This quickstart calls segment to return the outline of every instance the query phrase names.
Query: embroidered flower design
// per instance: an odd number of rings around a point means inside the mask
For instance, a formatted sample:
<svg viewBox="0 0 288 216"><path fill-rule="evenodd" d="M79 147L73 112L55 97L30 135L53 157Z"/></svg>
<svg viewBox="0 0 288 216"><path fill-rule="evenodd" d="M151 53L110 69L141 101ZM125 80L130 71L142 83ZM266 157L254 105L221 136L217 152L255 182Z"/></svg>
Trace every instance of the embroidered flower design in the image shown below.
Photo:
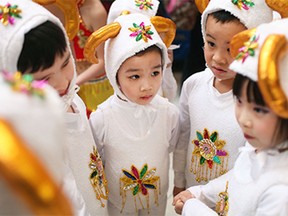
<svg viewBox="0 0 288 216"><path fill-rule="evenodd" d="M236 5L237 5L238 8L241 9L243 8L245 10L249 10L249 8L254 6L255 4L250 0L232 0L232 3Z"/></svg>
<svg viewBox="0 0 288 216"><path fill-rule="evenodd" d="M124 169L121 171L123 172L125 176L120 179L124 184L123 191L132 190L132 192L133 196L137 195L140 191L144 196L148 195L148 189L157 189L156 184L159 179L159 177L158 176L154 176L156 172L156 168L155 168L148 170L148 166L146 163L141 170L140 172L133 164L131 167L131 172L128 171Z"/></svg>
<svg viewBox="0 0 288 216"><path fill-rule="evenodd" d="M258 47L258 43L259 35L257 38L256 35L254 35L248 40L250 41L245 42L243 47L240 48L239 51L238 55L236 56L236 60L242 60L242 63L244 63L248 56L255 56L255 52L254 50Z"/></svg>
<svg viewBox="0 0 288 216"><path fill-rule="evenodd" d="M13 5L13 6L9 3L8 2L5 6L1 6L0 4L0 20L5 26L9 24L13 25L15 20L15 18L21 18L20 14L21 12L17 5Z"/></svg>
<svg viewBox="0 0 288 216"><path fill-rule="evenodd" d="M93 153L90 153L90 160L89 167L92 171L90 175L90 181L94 190L96 194L96 198L101 202L102 207L104 207L105 206L101 199L103 199L107 200L108 198L108 192L107 181L104 170L102 160L99 153L98 153L97 149L93 146Z"/></svg>
<svg viewBox="0 0 288 216"><path fill-rule="evenodd" d="M209 168L212 169L214 163L221 164L221 161L219 157L227 156L229 154L224 150L222 150L223 146L225 145L225 141L221 140L218 140L218 132L215 131L210 135L207 129L205 127L203 134L202 134L198 131L196 132L197 136L197 139L193 140L192 143L195 144L195 148L192 154L200 157L200 165L202 165L206 162Z"/></svg>
<svg viewBox="0 0 288 216"><path fill-rule="evenodd" d="M20 72L11 73L5 72L3 72L3 77L5 81L9 84L14 91L23 93L29 95L33 95L37 96L41 98L44 98L45 95L43 90L45 85L46 85L46 81L39 81L33 80L33 76L29 74L25 75L22 76Z"/></svg>
<svg viewBox="0 0 288 216"><path fill-rule="evenodd" d="M151 34L152 35L154 34L153 31L149 30L151 29L151 25L147 26L145 26L144 22L141 22L140 25L133 23L133 27L130 27L129 30L133 32L128 36L132 37L136 37L136 40L137 42L141 40L142 39L146 42L148 42L148 39L152 40Z"/></svg>
<svg viewBox="0 0 288 216"><path fill-rule="evenodd" d="M136 6L139 7L140 11L141 10L145 9L143 10L151 9L152 11L153 7L152 9L153 4L152 3L151 4L152 0L135 0Z"/></svg>

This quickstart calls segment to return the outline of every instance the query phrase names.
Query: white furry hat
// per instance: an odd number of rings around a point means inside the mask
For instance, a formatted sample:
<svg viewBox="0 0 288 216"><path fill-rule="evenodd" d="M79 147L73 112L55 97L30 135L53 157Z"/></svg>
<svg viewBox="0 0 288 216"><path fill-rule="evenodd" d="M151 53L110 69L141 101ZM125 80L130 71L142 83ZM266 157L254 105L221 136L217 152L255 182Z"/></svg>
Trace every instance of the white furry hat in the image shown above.
<svg viewBox="0 0 288 216"><path fill-rule="evenodd" d="M157 12L159 5L159 1L157 0L115 0L112 4L109 10L107 21L108 24L114 21L116 18L124 13L125 14L136 13L140 13L149 17L155 16Z"/></svg>
<svg viewBox="0 0 288 216"><path fill-rule="evenodd" d="M48 20L56 24L62 28L65 33L64 28L59 19L53 15L47 10L43 7L35 3L30 0L0 0L0 6L4 8L2 10L0 13L2 13L2 18L0 24L0 48L1 46L0 55L0 70L6 70L12 72L17 71L17 63L23 46L25 34L34 28Z"/></svg>
<svg viewBox="0 0 288 216"><path fill-rule="evenodd" d="M39 189L46 185L46 191L37 191L41 197L46 197L47 201L53 197L53 191L48 191L52 188L45 181L39 182L40 178L29 179L36 176L31 174L30 164L27 164L23 158L32 158L27 156L26 149L32 153L59 187L61 185L63 174L63 153L62 146L65 141L64 132L65 134L64 125L63 114L61 110L61 103L58 95L55 90L41 82L31 81L33 77L26 75L26 79L21 79L21 73L0 73L0 112L1 132L0 143L1 167L0 172L3 174L9 174L18 180L14 182L10 181L11 184L18 184L12 189L24 188L31 194L30 187L32 183L35 184L35 188ZM21 204L18 200L10 200L11 197L6 193L7 189L3 184L3 178L0 177L0 208L0 214L6 214L17 211ZM31 176L23 179L28 180L33 182L19 182L19 178L18 173L22 173ZM12 144L11 140L15 140L19 144L20 148L9 148ZM36 167L34 160L28 160ZM5 165L12 169L5 169ZM38 199L33 197L35 201ZM24 212L19 213L24 215ZM43 176L42 172L39 173Z"/></svg>
<svg viewBox="0 0 288 216"><path fill-rule="evenodd" d="M245 1L241 0L210 0L207 6L202 15L202 21L201 19L202 27L202 33L204 38L205 32L207 19L209 14L222 10L228 11L229 12L240 20L241 23L245 25L248 29L257 27L259 24L266 23L272 21L273 17L272 9L268 7L264 0L249 0Z"/></svg>
<svg viewBox="0 0 288 216"><path fill-rule="evenodd" d="M165 70L168 59L167 47L170 46L175 36L176 26L174 22L167 18L156 16L149 18L149 17L139 13L120 16L113 22L97 30L89 37L85 46L84 53L85 56L89 61L97 63L97 59L95 56L95 48L104 41L105 43L104 56L106 73L109 80L114 89L114 92L124 99L128 99L123 94L119 88L116 79L116 75L120 67L124 61L133 56L139 52L144 50L151 46L156 45L162 50L163 68ZM161 40L159 33L163 36Z"/></svg>
<svg viewBox="0 0 288 216"><path fill-rule="evenodd" d="M46 9L39 4L35 3L31 0L0 0L0 7L4 7L3 8L0 13L2 13L2 17L0 21L0 48L1 46L0 55L0 71L5 70L6 71L13 72L17 71L17 63L22 50L23 44L24 44L25 34L34 28L47 21L51 21L57 25L62 29L66 39L67 46L70 52L69 40L65 30L60 20ZM75 64L74 66L74 77L70 84L67 94L62 97L62 99L64 106L64 110L66 111L74 97L77 88L76 83L76 75Z"/></svg>
<svg viewBox="0 0 288 216"><path fill-rule="evenodd" d="M275 111L281 116L288 117L288 102L287 103L288 93L288 53L287 49L288 37L288 18L274 21L270 23L261 25L255 29L247 30L234 36L230 44L231 46L230 50L233 57L237 59L230 64L230 69L249 78L254 81L258 81L262 93L266 101L270 106ZM284 112L286 108L287 112Z"/></svg>

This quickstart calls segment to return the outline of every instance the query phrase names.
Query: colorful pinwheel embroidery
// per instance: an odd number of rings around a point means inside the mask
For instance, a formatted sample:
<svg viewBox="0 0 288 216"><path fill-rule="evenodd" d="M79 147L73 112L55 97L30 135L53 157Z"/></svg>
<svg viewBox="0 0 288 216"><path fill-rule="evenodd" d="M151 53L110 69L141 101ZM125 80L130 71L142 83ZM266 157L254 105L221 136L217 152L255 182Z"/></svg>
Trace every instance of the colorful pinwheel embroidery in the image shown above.
<svg viewBox="0 0 288 216"><path fill-rule="evenodd" d="M153 3L152 2L151 4L152 0L135 0L136 6L139 7L140 10L146 10L150 9L152 10Z"/></svg>
<svg viewBox="0 0 288 216"><path fill-rule="evenodd" d="M93 145L93 153L90 154L90 160L89 167L92 171L92 173L90 175L90 181L93 188L96 194L96 198L101 202L101 206L103 207L105 206L103 202L102 203L102 199L107 200L108 198L108 188L107 181L104 170L102 161L100 155L95 147Z"/></svg>
<svg viewBox="0 0 288 216"><path fill-rule="evenodd" d="M202 133L198 131L196 132L197 138L192 141L195 146L193 153L192 151L191 167L190 171L196 175L196 180L199 182L203 180L206 181L212 177L212 173L214 173L214 176L218 176L226 172L225 165L224 158L228 156L228 154L223 148L226 142L218 139L218 132L215 131L210 135L206 127ZM215 169L214 163L222 167L219 169L216 167Z"/></svg>
<svg viewBox="0 0 288 216"><path fill-rule="evenodd" d="M160 178L159 176L155 176L156 170L156 168L155 168L148 170L148 166L149 165L145 164L140 171L133 165L131 167L131 171L128 171L124 169L122 171L124 175L125 176L120 178L120 192L122 196L123 202L122 211L125 205L126 197L126 191L127 191L131 190L132 192L133 198L137 195L140 201L140 205L142 205L142 209L144 209L144 207L141 200L141 196L142 196L146 197L148 213L150 208L149 205L149 194L148 190L150 189L154 190L154 196L156 205L158 205L158 195L160 184ZM135 200L134 198L135 206L136 210L137 210L136 198Z"/></svg>
<svg viewBox="0 0 288 216"><path fill-rule="evenodd" d="M3 71L2 74L4 79L11 87L14 91L23 93L29 95L37 96L41 98L44 98L45 96L44 90L43 90L46 85L46 81L41 81L33 80L33 76L29 74L23 75L19 72L11 73Z"/></svg>
<svg viewBox="0 0 288 216"><path fill-rule="evenodd" d="M255 50L258 46L258 42L259 36L257 38L256 35L254 35L248 40L250 41L245 42L243 47L240 48L239 51L238 55L236 56L236 60L242 60L242 63L244 63L248 56L255 56Z"/></svg>
<svg viewBox="0 0 288 216"><path fill-rule="evenodd" d="M152 40L151 34L152 35L154 34L153 31L149 30L151 29L151 26L145 26L144 22L141 22L140 25L133 23L133 27L130 27L129 30L133 32L128 36L132 37L136 37L136 40L137 42L141 40L142 39L146 42L148 42L148 39Z"/></svg>
<svg viewBox="0 0 288 216"><path fill-rule="evenodd" d="M20 14L21 12L17 5L13 5L13 6L9 3L8 2L5 6L1 6L0 4L0 20L5 26L9 24L13 25L15 21L15 18L21 18Z"/></svg>
<svg viewBox="0 0 288 216"><path fill-rule="evenodd" d="M254 6L255 4L250 0L232 0L232 3L236 5L238 5L236 6L240 9L249 10L249 8Z"/></svg>

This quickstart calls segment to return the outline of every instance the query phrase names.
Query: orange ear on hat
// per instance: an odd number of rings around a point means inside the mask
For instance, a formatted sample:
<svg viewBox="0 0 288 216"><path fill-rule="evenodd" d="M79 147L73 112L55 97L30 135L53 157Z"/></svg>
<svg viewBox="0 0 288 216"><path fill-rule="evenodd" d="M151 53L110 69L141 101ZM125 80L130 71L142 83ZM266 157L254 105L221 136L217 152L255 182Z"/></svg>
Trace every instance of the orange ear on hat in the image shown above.
<svg viewBox="0 0 288 216"><path fill-rule="evenodd" d="M176 34L176 24L171 20L170 19L159 16L154 16L150 18L150 20L153 25L163 41L167 48L168 47L172 44Z"/></svg>
<svg viewBox="0 0 288 216"><path fill-rule="evenodd" d="M287 97L284 93L281 87L279 75L279 70L278 66L279 60L284 52L287 52L287 41L285 35L269 35L266 39L261 49L259 57L258 70L258 81L259 87L261 91L266 102L273 111L278 115L284 118L288 118L288 102Z"/></svg>
<svg viewBox="0 0 288 216"><path fill-rule="evenodd" d="M80 20L79 19L79 12L77 4L77 0L33 0L34 2L44 6L46 5L53 4L54 4L61 9L60 10L64 13L65 21L65 28L68 36L71 41L76 35L78 33Z"/></svg>
<svg viewBox="0 0 288 216"><path fill-rule="evenodd" d="M102 27L91 34L88 38L85 45L84 50L84 55L85 57L89 62L97 64L98 62L98 60L95 54L95 51L98 46L102 43L104 43L107 39L115 37L119 33L121 29L121 25L117 22L114 22L112 23Z"/></svg>
<svg viewBox="0 0 288 216"><path fill-rule="evenodd" d="M206 8L210 1L211 0L195 0L195 3L197 7L199 12L202 14L203 12Z"/></svg>
<svg viewBox="0 0 288 216"><path fill-rule="evenodd" d="M267 5L271 8L276 11L280 14L282 18L288 17L288 1L286 0L265 0Z"/></svg>
<svg viewBox="0 0 288 216"><path fill-rule="evenodd" d="M239 52L239 49L243 46L245 42L249 41L250 38L255 34L256 30L256 28L251 29L245 30L235 35L230 42L230 50L231 56L235 59Z"/></svg>
<svg viewBox="0 0 288 216"><path fill-rule="evenodd" d="M62 193L60 188L51 177L46 169L30 150L26 146L24 142L14 130L9 123L0 118L0 175L11 187L23 200L32 211L37 215L72 215L72 208L65 195Z"/></svg>

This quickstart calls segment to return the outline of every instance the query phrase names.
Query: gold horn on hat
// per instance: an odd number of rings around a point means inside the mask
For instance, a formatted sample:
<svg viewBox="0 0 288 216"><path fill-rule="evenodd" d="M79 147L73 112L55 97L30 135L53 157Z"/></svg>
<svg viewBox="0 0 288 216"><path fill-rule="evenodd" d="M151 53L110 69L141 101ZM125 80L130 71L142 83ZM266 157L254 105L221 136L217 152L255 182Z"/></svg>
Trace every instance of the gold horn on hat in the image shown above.
<svg viewBox="0 0 288 216"><path fill-rule="evenodd" d="M279 69L277 65L278 61L281 57L286 50L287 52L287 41L285 35L271 35L267 37L260 51L258 67L258 79L259 87L264 97L264 99L271 109L278 115L284 118L288 118L288 103L287 98L282 90L281 85L279 79Z"/></svg>
<svg viewBox="0 0 288 216"><path fill-rule="evenodd" d="M119 33L121 29L121 25L117 22L114 22L112 23L102 27L91 34L87 40L87 41L84 48L84 56L89 62L94 63L98 63L98 60L95 54L95 51L96 49L101 43L106 41L107 39L115 37Z"/></svg>
<svg viewBox="0 0 288 216"><path fill-rule="evenodd" d="M51 177L49 173L39 160L30 149L27 148L24 142L14 130L8 122L0 118L0 175L7 183L11 188L11 190L18 194L35 215L71 215L73 214L71 206L68 200L60 188Z"/></svg>
<svg viewBox="0 0 288 216"><path fill-rule="evenodd" d="M280 14L282 18L284 18L288 17L288 1L286 0L265 0L267 5L272 9L276 11Z"/></svg>
<svg viewBox="0 0 288 216"><path fill-rule="evenodd" d="M197 6L199 13L200 11L201 15L206 8L210 1L208 0L195 0L196 8Z"/></svg>
<svg viewBox="0 0 288 216"><path fill-rule="evenodd" d="M167 48L168 47L172 44L172 43L175 37L176 31L176 24L171 20L170 19L159 16L154 16L149 19L162 39Z"/></svg>
<svg viewBox="0 0 288 216"><path fill-rule="evenodd" d="M231 56L235 59L239 52L239 49L244 46L244 43L248 41L256 32L256 28L252 28L254 29L245 30L235 35L230 42L230 50Z"/></svg>
<svg viewBox="0 0 288 216"><path fill-rule="evenodd" d="M35 2L41 5L46 6L44 5L54 4L63 12L65 19L65 29L70 40L72 40L77 34L78 33L80 20L79 19L79 10L77 4L77 0L32 0Z"/></svg>

